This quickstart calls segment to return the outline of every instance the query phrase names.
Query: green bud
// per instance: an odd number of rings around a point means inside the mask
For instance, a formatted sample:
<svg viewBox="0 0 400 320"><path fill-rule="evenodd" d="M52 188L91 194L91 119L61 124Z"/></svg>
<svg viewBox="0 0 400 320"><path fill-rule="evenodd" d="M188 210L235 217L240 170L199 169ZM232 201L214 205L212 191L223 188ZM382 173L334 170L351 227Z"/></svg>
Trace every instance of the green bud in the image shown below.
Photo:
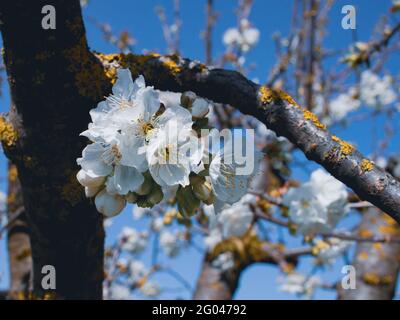
<svg viewBox="0 0 400 320"><path fill-rule="evenodd" d="M198 199L202 201L206 201L210 196L212 192L212 190L211 183L207 181L204 179L203 181L196 183L192 185L194 194Z"/></svg>
<svg viewBox="0 0 400 320"><path fill-rule="evenodd" d="M138 195L137 194L133 192L129 192L126 197L127 202L130 203L136 203L137 199L138 199Z"/></svg>
<svg viewBox="0 0 400 320"><path fill-rule="evenodd" d="M158 186L154 188L153 189L149 195L147 195L146 200L152 204L155 205L157 204L163 199L164 195L160 187Z"/></svg>
<svg viewBox="0 0 400 320"><path fill-rule="evenodd" d="M145 196L139 196L136 203L138 207L145 208L152 208L153 206L153 204L149 202Z"/></svg>
<svg viewBox="0 0 400 320"><path fill-rule="evenodd" d="M200 200L195 196L191 187L187 186L188 187L179 187L176 196L178 204L178 209L180 213L184 216L189 217L193 215L199 207L200 203Z"/></svg>

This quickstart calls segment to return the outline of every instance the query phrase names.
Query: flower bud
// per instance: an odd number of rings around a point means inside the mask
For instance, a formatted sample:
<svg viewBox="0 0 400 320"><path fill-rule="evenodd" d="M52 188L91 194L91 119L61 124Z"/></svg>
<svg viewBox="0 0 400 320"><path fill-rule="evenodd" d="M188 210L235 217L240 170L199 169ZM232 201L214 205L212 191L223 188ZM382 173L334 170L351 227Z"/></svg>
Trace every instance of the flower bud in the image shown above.
<svg viewBox="0 0 400 320"><path fill-rule="evenodd" d="M93 177L83 170L82 169L77 173L76 177L80 184L86 187L98 187L104 184L105 180L105 177L101 176Z"/></svg>
<svg viewBox="0 0 400 320"><path fill-rule="evenodd" d="M85 187L85 196L88 198L94 197L99 191L101 188L101 186L97 186L99 187Z"/></svg>
<svg viewBox="0 0 400 320"><path fill-rule="evenodd" d="M195 93L190 91L185 91L187 92L182 93L181 98L181 105L186 108L191 108L193 104L193 102L196 100L196 96L197 97Z"/></svg>
<svg viewBox="0 0 400 320"><path fill-rule="evenodd" d="M209 198L212 191L211 183L204 179L201 181L202 180L198 180L192 185L193 191L195 195L198 199L202 201L205 201Z"/></svg>
<svg viewBox="0 0 400 320"><path fill-rule="evenodd" d="M180 187L178 191L176 196L178 204L178 209L180 213L184 216L189 217L193 215L199 207L200 203L199 199L195 196L191 187L187 186L188 187Z"/></svg>
<svg viewBox="0 0 400 320"><path fill-rule="evenodd" d="M157 188L153 188L153 189L149 195L147 195L146 200L153 205L155 205L159 203L163 198L163 193L160 187L155 187Z"/></svg>
<svg viewBox="0 0 400 320"><path fill-rule="evenodd" d="M122 196L118 195L111 195L107 193L105 189L104 189L98 193L95 199L95 204L98 211L108 217L111 217L116 215L120 213L124 208L126 204L126 201Z"/></svg>
<svg viewBox="0 0 400 320"><path fill-rule="evenodd" d="M152 180L149 176L145 175L144 174L145 179L141 186L139 188L136 192L137 194L142 196L147 195L149 194L152 189L153 185L153 181Z"/></svg>
<svg viewBox="0 0 400 320"><path fill-rule="evenodd" d="M193 117L199 119L205 117L209 111L209 107L210 105L208 101L204 99L200 98L197 98L192 104L191 112Z"/></svg>

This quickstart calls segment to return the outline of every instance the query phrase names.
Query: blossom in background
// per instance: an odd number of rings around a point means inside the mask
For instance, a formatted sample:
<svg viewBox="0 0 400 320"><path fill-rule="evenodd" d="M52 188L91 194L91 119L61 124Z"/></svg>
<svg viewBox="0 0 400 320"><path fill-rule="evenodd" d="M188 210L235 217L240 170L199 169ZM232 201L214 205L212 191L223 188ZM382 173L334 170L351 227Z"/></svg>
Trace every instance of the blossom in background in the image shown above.
<svg viewBox="0 0 400 320"><path fill-rule="evenodd" d="M344 185L322 169L318 169L311 174L311 179L307 182L296 188L290 188L283 198L283 202L289 209L289 217L298 227L298 231L305 235L331 231L347 211L346 203L348 194Z"/></svg>
<svg viewBox="0 0 400 320"><path fill-rule="evenodd" d="M152 220L151 225L152 230L156 232L159 232L163 229L164 225L164 218L162 217L157 217Z"/></svg>
<svg viewBox="0 0 400 320"><path fill-rule="evenodd" d="M392 103L396 100L396 94L393 88L393 81L391 77L387 75L381 77L368 70L364 70L361 75L360 90L360 98L367 106L372 107L379 108Z"/></svg>
<svg viewBox="0 0 400 320"><path fill-rule="evenodd" d="M243 196L241 200L230 207L224 209L218 217L220 223L222 228L222 237L227 238L234 236L242 236L249 228L253 220L254 216L252 211L248 205L256 203L256 197L252 195L248 194Z"/></svg>
<svg viewBox="0 0 400 320"><path fill-rule="evenodd" d="M179 239L176 234L173 233L169 231L163 231L160 235L159 241L160 245L164 252L167 256L172 257L176 256L179 252L180 248Z"/></svg>
<svg viewBox="0 0 400 320"><path fill-rule="evenodd" d="M148 281L147 281L139 288L141 293L145 296L150 297L154 297L158 296L161 292L161 290L157 283Z"/></svg>
<svg viewBox="0 0 400 320"><path fill-rule="evenodd" d="M0 214L4 212L6 212L7 206L7 197L5 193L1 191L0 192Z"/></svg>
<svg viewBox="0 0 400 320"><path fill-rule="evenodd" d="M281 279L282 285L281 283L280 289L281 291L302 296L309 299L313 297L315 290L320 286L322 282L320 278L316 276L306 276L299 273L294 272L288 274L285 278Z"/></svg>
<svg viewBox="0 0 400 320"><path fill-rule="evenodd" d="M132 228L128 227L124 227L121 232L119 236L119 237L121 244L121 248L126 251L134 253L138 253L143 251L146 247L148 242L148 234L143 232L140 232Z"/></svg>
<svg viewBox="0 0 400 320"><path fill-rule="evenodd" d="M134 219L137 220L141 219L146 216L150 216L151 214L151 210L148 208L143 208L136 206L132 209L132 214Z"/></svg>
<svg viewBox="0 0 400 320"><path fill-rule="evenodd" d="M232 252L226 252L219 254L212 262L212 266L217 268L225 272L230 270L231 269L235 266L234 258Z"/></svg>
<svg viewBox="0 0 400 320"><path fill-rule="evenodd" d="M345 253L354 243L353 241L339 240L341 239L334 238L330 238L329 241L325 242L326 241L320 241L324 244L319 246L317 243L318 250L317 259L319 263L328 264L333 264L336 258L341 255Z"/></svg>
<svg viewBox="0 0 400 320"><path fill-rule="evenodd" d="M109 291L110 292L106 292L112 300L128 300L131 298L130 289L126 286L114 283L111 287Z"/></svg>
<svg viewBox="0 0 400 320"><path fill-rule="evenodd" d="M147 274L147 270L145 266L142 262L137 260L134 260L129 263L129 270L128 268L129 274L129 282L131 283L135 283L145 276Z"/></svg>
<svg viewBox="0 0 400 320"><path fill-rule="evenodd" d="M329 114L331 118L331 121L339 121L345 118L347 114L358 109L360 107L361 103L359 99L355 98L356 96L355 88L350 88L348 92L338 95L335 99L330 102L329 107Z"/></svg>
<svg viewBox="0 0 400 320"><path fill-rule="evenodd" d="M223 43L227 46L235 46L239 47L242 52L247 52L258 43L260 34L259 30L256 28L251 26L249 21L246 19L241 19L239 28L230 28L226 30L223 36Z"/></svg>
<svg viewBox="0 0 400 320"><path fill-rule="evenodd" d="M212 250L219 242L230 237L239 237L244 235L249 229L254 217L253 213L250 206L256 204L256 197L250 194L246 194L236 203L231 206L225 206L223 210L218 214L216 216L213 206L204 206L203 210L209 220L209 234L204 239L204 243L208 251Z"/></svg>

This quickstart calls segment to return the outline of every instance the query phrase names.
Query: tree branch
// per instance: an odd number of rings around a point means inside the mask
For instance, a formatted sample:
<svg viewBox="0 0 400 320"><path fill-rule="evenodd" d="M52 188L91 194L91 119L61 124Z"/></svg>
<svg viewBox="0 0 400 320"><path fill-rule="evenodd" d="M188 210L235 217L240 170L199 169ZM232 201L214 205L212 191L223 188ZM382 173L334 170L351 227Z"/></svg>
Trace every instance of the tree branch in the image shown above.
<svg viewBox="0 0 400 320"><path fill-rule="evenodd" d="M148 84L153 85L159 89L182 92L188 90L219 103L226 103L235 107L243 113L254 116L279 135L285 137L303 151L307 158L320 164L335 177L352 189L362 199L370 202L388 214L400 224L400 182L391 175L378 167L359 152L350 144L331 134L313 113L300 106L285 92L258 85L247 79L238 72L220 69L207 68L204 64L175 56L161 56L153 54L147 56L131 55L105 55L99 54L98 56L105 66L106 70L110 77L114 77L113 67L109 62L117 62L121 67L130 68L134 76L143 74Z"/></svg>

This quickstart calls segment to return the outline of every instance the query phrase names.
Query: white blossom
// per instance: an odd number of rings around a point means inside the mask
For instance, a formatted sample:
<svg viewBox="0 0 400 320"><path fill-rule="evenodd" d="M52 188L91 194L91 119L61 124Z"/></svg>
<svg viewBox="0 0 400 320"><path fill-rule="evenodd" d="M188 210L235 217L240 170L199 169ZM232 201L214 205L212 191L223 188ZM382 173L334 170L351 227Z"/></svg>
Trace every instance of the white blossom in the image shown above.
<svg viewBox="0 0 400 320"><path fill-rule="evenodd" d="M240 22L240 28L230 28L226 30L223 36L223 43L227 46L237 46L244 52L248 51L258 43L259 39L260 33L258 29L254 27L252 27L247 19L242 19Z"/></svg>
<svg viewBox="0 0 400 320"><path fill-rule="evenodd" d="M160 235L159 242L164 252L167 256L172 257L176 256L179 252L180 248L179 239L174 233L167 231L163 231Z"/></svg>
<svg viewBox="0 0 400 320"><path fill-rule="evenodd" d="M151 223L152 230L157 231L155 232L160 232L163 228L164 227L164 223L163 220L165 220L161 217L156 217L158 218L153 219Z"/></svg>
<svg viewBox="0 0 400 320"><path fill-rule="evenodd" d="M284 204L289 207L289 216L292 221L298 225L298 231L306 235L321 232L328 232L333 229L346 212L347 191L344 185L322 169L318 169L311 174L311 179L297 188L290 188L283 198Z"/></svg>
<svg viewBox="0 0 400 320"><path fill-rule="evenodd" d="M141 232L129 227L124 227L119 237L121 244L121 248L126 251L134 253L138 253L143 251L146 247L148 242L148 237L147 233Z"/></svg>
<svg viewBox="0 0 400 320"><path fill-rule="evenodd" d="M217 199L214 205L216 212L220 212L224 205L225 204L232 204L238 201L247 193L250 181L251 178L258 172L260 161L262 158L262 153L255 151L253 155L247 155L247 161L252 163L253 170L248 174L242 173L238 170L243 166L235 160L235 152L231 142L225 147L224 147L215 155L210 164L209 172L214 193Z"/></svg>
<svg viewBox="0 0 400 320"><path fill-rule="evenodd" d="M249 203L255 203L255 197L251 195L245 195L240 201L227 208L222 211L218 217L218 220L222 227L222 237L227 238L234 236L242 236L249 228L253 220L254 215L249 206Z"/></svg>
<svg viewBox="0 0 400 320"><path fill-rule="evenodd" d="M113 300L129 300L131 297L130 293L130 289L126 286L118 284L113 284L110 289L110 298Z"/></svg>
<svg viewBox="0 0 400 320"><path fill-rule="evenodd" d="M140 292L145 296L150 297L154 297L158 296L161 292L161 290L158 285L154 282L147 281L147 282L143 284L140 288Z"/></svg>
<svg viewBox="0 0 400 320"><path fill-rule="evenodd" d="M204 141L199 138L198 130L207 125L199 119L208 115L212 106L212 102L196 96L191 93L185 101L185 108L181 104L181 93L159 91L150 86L146 86L145 79L140 75L134 82L128 69L118 69L117 80L112 89L112 94L90 111L91 120L86 131L80 133L91 141L82 151L82 156L76 160L81 169L77 175L77 179L84 188L86 197L95 197L95 204L98 211L107 216L113 216L121 212L127 203L136 203L143 207L151 207L173 196L180 186L185 187L192 183L188 176L206 172L209 156L206 152ZM250 175L238 175L234 177L236 166L219 165L220 156L214 160L206 177L208 184L212 184L219 203L233 203L241 198L247 189ZM203 198L203 193L198 192L194 195L201 201L209 203L215 200L214 195L209 189L209 197ZM226 191L230 182L239 184L232 190ZM160 230L161 224L153 226ZM140 216L140 208L135 215Z"/></svg>
<svg viewBox="0 0 400 320"><path fill-rule="evenodd" d="M396 100L396 94L393 88L392 82L393 82L392 78L387 75L380 77L369 70L365 70L361 75L361 84L360 82L361 92L360 91L361 100L368 106L378 108L382 107L386 105L390 104Z"/></svg>
<svg viewBox="0 0 400 320"><path fill-rule="evenodd" d="M281 291L306 297L307 298L312 298L316 288L321 285L322 282L320 278L316 276L306 276L302 274L293 272L287 275L283 280L283 282L280 287Z"/></svg>
<svg viewBox="0 0 400 320"><path fill-rule="evenodd" d="M136 206L134 206L134 208L132 210L133 217L136 221L137 220L141 219L146 216L150 216L151 212L152 211L148 208L143 208Z"/></svg>
<svg viewBox="0 0 400 320"><path fill-rule="evenodd" d="M219 254L212 262L212 266L213 266L225 272L230 270L231 269L235 266L234 259L232 252L226 252Z"/></svg>
<svg viewBox="0 0 400 320"><path fill-rule="evenodd" d="M164 130L159 132L156 139L152 140L148 146L147 157L149 165L149 170L154 180L161 186L169 186L180 185L185 186L189 185L189 173L200 163L203 153L202 146L199 140L188 126L184 126L178 131L177 121L172 121ZM189 114L189 118L192 119L190 114L186 109L181 109Z"/></svg>
<svg viewBox="0 0 400 320"><path fill-rule="evenodd" d="M117 194L112 195L106 192L106 190L102 190L96 195L95 202L96 207L98 211L108 217L110 217L114 216L118 214L122 211L126 204L126 200L121 196Z"/></svg>
<svg viewBox="0 0 400 320"><path fill-rule="evenodd" d="M137 260L134 260L129 263L129 281L132 283L134 283L138 281L142 278L147 274L147 270L145 266L142 262Z"/></svg>
<svg viewBox="0 0 400 320"><path fill-rule="evenodd" d="M345 118L347 114L358 109L361 104L360 100L355 98L355 88L351 88L348 92L338 95L335 99L330 102L329 107L329 113L332 121L339 121Z"/></svg>
<svg viewBox="0 0 400 320"><path fill-rule="evenodd" d="M339 240L341 239L334 238L330 238L326 246L324 246L320 249L318 253L317 258L321 263L328 264L332 264L337 257L341 255L345 252L353 245L353 241Z"/></svg>

